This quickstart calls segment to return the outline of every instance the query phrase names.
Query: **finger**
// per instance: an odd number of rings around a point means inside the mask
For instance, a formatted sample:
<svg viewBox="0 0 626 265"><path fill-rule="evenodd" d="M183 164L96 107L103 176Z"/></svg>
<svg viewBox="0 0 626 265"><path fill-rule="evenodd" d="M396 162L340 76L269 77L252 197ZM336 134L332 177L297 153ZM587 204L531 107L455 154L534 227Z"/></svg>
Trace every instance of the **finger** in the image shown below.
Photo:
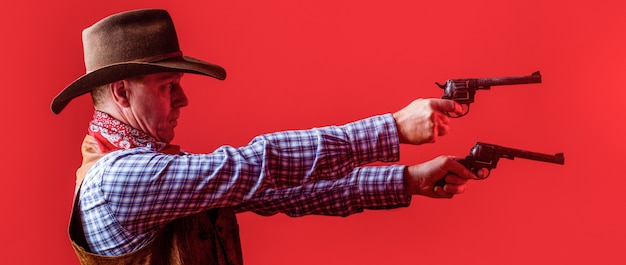
<svg viewBox="0 0 626 265"><path fill-rule="evenodd" d="M437 120L435 120L439 123L444 124L449 124L450 122L450 117L448 115L441 112L437 112L437 115L435 116Z"/></svg>
<svg viewBox="0 0 626 265"><path fill-rule="evenodd" d="M447 114L441 113L437 113L436 116L436 121L438 136L442 136L447 134L449 132L450 128L449 124L450 120L450 119Z"/></svg>
<svg viewBox="0 0 626 265"><path fill-rule="evenodd" d="M437 129L437 135L439 136L443 136L449 133L450 127L449 125L445 124L438 124Z"/></svg>
<svg viewBox="0 0 626 265"><path fill-rule="evenodd" d="M452 100L446 99L431 99L431 107L436 110L442 112L453 112L458 114L462 114L463 112L462 106L456 102Z"/></svg>
<svg viewBox="0 0 626 265"><path fill-rule="evenodd" d="M466 189L466 185L465 184L459 185L451 184L449 183L445 185L443 189L446 193L453 194L460 194L464 193Z"/></svg>
<svg viewBox="0 0 626 265"><path fill-rule="evenodd" d="M454 111L451 112L453 112L459 116L460 116L464 115L466 111L462 108L464 107L459 104L460 103L454 102Z"/></svg>
<svg viewBox="0 0 626 265"><path fill-rule="evenodd" d="M479 178L475 175L469 170L463 166L463 165L456 161L456 157L452 156L447 156L448 159L444 165L445 168L450 172L457 175L459 177L465 179L477 179Z"/></svg>
<svg viewBox="0 0 626 265"><path fill-rule="evenodd" d="M453 193L449 193L444 190L446 185L443 187L439 186L435 186L434 189L434 193L440 198L452 198L454 194Z"/></svg>
<svg viewBox="0 0 626 265"><path fill-rule="evenodd" d="M460 185L466 184L468 180L457 176L458 175L448 174L445 178L445 182L449 184Z"/></svg>
<svg viewBox="0 0 626 265"><path fill-rule="evenodd" d="M487 177L489 173L488 169L484 168L480 168L477 172L476 176L480 179L483 179Z"/></svg>

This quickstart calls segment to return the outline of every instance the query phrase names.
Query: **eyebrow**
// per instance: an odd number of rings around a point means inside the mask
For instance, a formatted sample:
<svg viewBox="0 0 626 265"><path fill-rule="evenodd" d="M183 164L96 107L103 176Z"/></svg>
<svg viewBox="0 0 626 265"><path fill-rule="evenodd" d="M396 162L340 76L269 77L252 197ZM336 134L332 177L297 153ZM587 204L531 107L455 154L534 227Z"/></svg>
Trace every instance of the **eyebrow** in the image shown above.
<svg viewBox="0 0 626 265"><path fill-rule="evenodd" d="M157 81L163 81L169 79L174 79L181 78L183 75L183 73L179 72L169 72L165 74L167 75L163 75L157 78Z"/></svg>

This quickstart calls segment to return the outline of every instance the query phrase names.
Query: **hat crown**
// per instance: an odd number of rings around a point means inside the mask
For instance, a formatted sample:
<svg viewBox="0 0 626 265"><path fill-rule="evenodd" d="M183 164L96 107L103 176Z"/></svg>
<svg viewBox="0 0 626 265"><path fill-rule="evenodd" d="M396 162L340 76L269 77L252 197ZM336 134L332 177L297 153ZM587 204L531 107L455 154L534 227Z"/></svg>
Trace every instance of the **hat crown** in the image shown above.
<svg viewBox="0 0 626 265"><path fill-rule="evenodd" d="M134 61L155 61L160 58L164 59L171 53L181 53L176 32L171 17L167 11L158 9L145 9L125 12L109 16L82 31L85 66L87 73L106 66L118 63Z"/></svg>
<svg viewBox="0 0 626 265"><path fill-rule="evenodd" d="M83 48L86 73L64 88L52 101L51 110L56 114L60 113L72 99L91 91L96 87L127 78L162 72L180 72L198 74L213 77L220 80L226 79L226 72L221 66L183 55L178 44L178 40L172 19L166 10L158 9L140 9L111 15L97 22L83 31Z"/></svg>

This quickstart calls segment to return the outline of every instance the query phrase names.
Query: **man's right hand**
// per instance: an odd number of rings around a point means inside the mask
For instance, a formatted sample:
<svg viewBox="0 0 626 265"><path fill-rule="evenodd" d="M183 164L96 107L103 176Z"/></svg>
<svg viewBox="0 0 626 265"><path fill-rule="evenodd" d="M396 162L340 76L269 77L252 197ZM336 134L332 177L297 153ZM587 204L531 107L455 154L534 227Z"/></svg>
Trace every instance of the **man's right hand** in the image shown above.
<svg viewBox="0 0 626 265"><path fill-rule="evenodd" d="M405 167L404 180L407 192L411 195L421 195L434 198L452 198L454 195L464 193L467 181L471 179L478 179L478 177L458 162L451 156L439 156L439 157L421 164ZM485 171L478 171L479 176L485 176ZM443 179L443 187L436 184Z"/></svg>
<svg viewBox="0 0 626 265"><path fill-rule="evenodd" d="M438 136L442 136L448 133L449 129L449 118L446 112L452 112L460 115L463 111L461 106L453 100L433 98L429 99L418 99L413 101L409 105L393 114L397 126L400 143L412 144L417 145L425 143L434 143Z"/></svg>

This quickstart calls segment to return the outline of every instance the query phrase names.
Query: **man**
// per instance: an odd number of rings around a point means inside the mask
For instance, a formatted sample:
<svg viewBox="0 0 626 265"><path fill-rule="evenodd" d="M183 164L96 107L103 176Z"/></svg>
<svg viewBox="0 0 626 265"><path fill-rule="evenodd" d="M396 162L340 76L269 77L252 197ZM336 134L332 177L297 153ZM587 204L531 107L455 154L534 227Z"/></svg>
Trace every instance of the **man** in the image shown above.
<svg viewBox="0 0 626 265"><path fill-rule="evenodd" d="M95 111L82 147L83 163L77 172L77 188L70 228L72 243L81 264L243 264L235 212L250 211L266 216L281 212L291 216L314 214L347 216L368 209L387 209L408 206L412 195L422 195L437 198L449 198L464 191L467 180L477 177L451 157L445 156L417 165L368 167L363 165L377 161L398 161L400 143L416 145L433 142L449 130L447 112L462 112L460 106L452 101L440 99L418 99L395 113L372 117L340 126L331 126L317 129L282 132L258 136L245 147L222 147L209 154L189 154L170 144L180 111L188 102L180 83L185 73L201 74L223 80L226 75L222 67L182 55L170 15L164 10L146 9L120 13L107 17L83 31L84 56L87 73L68 85L52 102L52 111L58 114L74 98L87 93L92 95Z"/></svg>

